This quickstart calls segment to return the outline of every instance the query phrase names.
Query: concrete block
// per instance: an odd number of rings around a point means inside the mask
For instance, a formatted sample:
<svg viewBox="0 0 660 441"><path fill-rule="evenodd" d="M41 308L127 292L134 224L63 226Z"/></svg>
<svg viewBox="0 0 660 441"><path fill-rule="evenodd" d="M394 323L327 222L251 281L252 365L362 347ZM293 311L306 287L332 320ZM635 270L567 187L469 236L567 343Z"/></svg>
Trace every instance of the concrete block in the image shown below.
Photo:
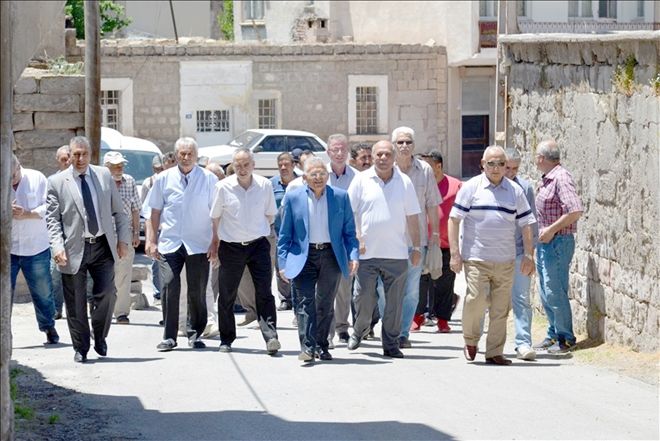
<svg viewBox="0 0 660 441"><path fill-rule="evenodd" d="M67 144L73 136L75 136L75 130L35 130L15 133L15 140L18 147L22 149L29 149L59 146Z"/></svg>
<svg viewBox="0 0 660 441"><path fill-rule="evenodd" d="M14 111L19 112L43 111L50 112L78 112L80 108L81 97L77 95L52 95L30 94L24 95L16 95L14 98Z"/></svg>
<svg viewBox="0 0 660 441"><path fill-rule="evenodd" d="M141 310L148 309L150 306L147 297L144 293L140 292L131 292L130 294L131 300L131 304L130 308L134 310Z"/></svg>
<svg viewBox="0 0 660 441"><path fill-rule="evenodd" d="M13 113L12 118L12 130L16 132L16 131L20 131L31 130L34 128L33 113Z"/></svg>
<svg viewBox="0 0 660 441"><path fill-rule="evenodd" d="M35 125L36 129L74 129L84 127L84 113L73 113L51 112L35 112L34 117Z"/></svg>
<svg viewBox="0 0 660 441"><path fill-rule="evenodd" d="M14 86L14 94L32 94L38 92L38 83L36 78L32 77L20 77Z"/></svg>
<svg viewBox="0 0 660 441"><path fill-rule="evenodd" d="M658 42L648 41L638 41L634 53L636 59L639 64L643 66L655 66L658 62Z"/></svg>
<svg viewBox="0 0 660 441"><path fill-rule="evenodd" d="M137 281L146 280L149 278L150 270L150 265L133 265L131 281Z"/></svg>
<svg viewBox="0 0 660 441"><path fill-rule="evenodd" d="M77 94L79 95L84 94L84 82L85 80L83 75L77 75L73 76L45 76L41 78L40 85L40 93L45 94Z"/></svg>

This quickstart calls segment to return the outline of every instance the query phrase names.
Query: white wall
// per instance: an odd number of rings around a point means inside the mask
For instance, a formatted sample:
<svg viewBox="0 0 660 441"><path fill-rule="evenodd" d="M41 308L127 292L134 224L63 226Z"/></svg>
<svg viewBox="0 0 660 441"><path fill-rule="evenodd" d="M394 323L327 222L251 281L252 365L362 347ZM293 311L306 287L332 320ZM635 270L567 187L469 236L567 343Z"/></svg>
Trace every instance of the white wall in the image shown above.
<svg viewBox="0 0 660 441"><path fill-rule="evenodd" d="M536 0L527 2L528 11L528 17L534 21L541 22L568 22L568 1L556 1Z"/></svg>
<svg viewBox="0 0 660 441"><path fill-rule="evenodd" d="M169 2L164 0L139 1L128 0L120 2L125 8L126 15L132 19L132 23L125 30L128 36L132 33L144 34L159 38L175 38ZM209 0L173 0L173 6L177 29L179 37L191 37L195 36L210 37L211 15Z"/></svg>

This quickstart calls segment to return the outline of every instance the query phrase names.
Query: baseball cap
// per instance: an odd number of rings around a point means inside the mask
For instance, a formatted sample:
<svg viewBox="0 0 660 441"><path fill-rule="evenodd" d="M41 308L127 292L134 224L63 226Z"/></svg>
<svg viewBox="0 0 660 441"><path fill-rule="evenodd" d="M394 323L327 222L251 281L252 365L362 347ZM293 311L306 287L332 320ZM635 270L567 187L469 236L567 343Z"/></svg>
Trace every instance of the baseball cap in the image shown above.
<svg viewBox="0 0 660 441"><path fill-rule="evenodd" d="M152 166L155 167L163 167L163 163L161 154L157 154L153 157L152 162Z"/></svg>
<svg viewBox="0 0 660 441"><path fill-rule="evenodd" d="M114 165L126 163L128 162L119 151L110 151L104 155L104 161L103 159L104 164L112 164Z"/></svg>
<svg viewBox="0 0 660 441"><path fill-rule="evenodd" d="M298 148L294 148L291 153L291 154L295 163L300 161L300 156L302 155L303 151L302 149Z"/></svg>

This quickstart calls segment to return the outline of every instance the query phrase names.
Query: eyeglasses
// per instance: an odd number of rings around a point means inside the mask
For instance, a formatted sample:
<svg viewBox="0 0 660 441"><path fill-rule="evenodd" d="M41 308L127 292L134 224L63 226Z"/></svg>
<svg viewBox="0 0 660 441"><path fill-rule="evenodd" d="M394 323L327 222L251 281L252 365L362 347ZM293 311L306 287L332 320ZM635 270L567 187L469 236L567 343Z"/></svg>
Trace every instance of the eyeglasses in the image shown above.
<svg viewBox="0 0 660 441"><path fill-rule="evenodd" d="M412 145L413 143L413 141L403 140L399 141L396 141L396 144L399 145Z"/></svg>
<svg viewBox="0 0 660 441"><path fill-rule="evenodd" d="M328 173L326 172L315 172L307 174L308 177L314 179L320 178L324 178L328 176Z"/></svg>
<svg viewBox="0 0 660 441"><path fill-rule="evenodd" d="M504 167L506 163L504 162L506 161L490 161L486 162L486 164L487 166L492 168L495 167Z"/></svg>

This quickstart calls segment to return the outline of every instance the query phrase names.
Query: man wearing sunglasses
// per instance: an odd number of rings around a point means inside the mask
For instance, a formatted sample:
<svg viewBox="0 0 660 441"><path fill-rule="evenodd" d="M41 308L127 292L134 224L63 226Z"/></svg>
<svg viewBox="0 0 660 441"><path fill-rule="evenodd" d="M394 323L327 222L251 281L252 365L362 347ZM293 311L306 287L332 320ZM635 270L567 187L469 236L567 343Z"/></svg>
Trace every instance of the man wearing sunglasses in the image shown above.
<svg viewBox="0 0 660 441"><path fill-rule="evenodd" d="M505 151L500 146L491 146L485 149L481 162L484 172L466 182L459 191L450 214L448 229L450 249L450 269L458 274L465 266L467 286L463 311L464 355L469 362L476 358L485 310L489 310L489 326L485 353L486 363L498 365L510 365L511 361L502 355L506 337L506 325L511 303L511 291L516 263L516 225L521 226L524 252L520 266L520 272L528 276L534 271L533 254L532 226L536 221L522 188L504 176L506 161ZM459 227L464 220L463 239L459 250Z"/></svg>

